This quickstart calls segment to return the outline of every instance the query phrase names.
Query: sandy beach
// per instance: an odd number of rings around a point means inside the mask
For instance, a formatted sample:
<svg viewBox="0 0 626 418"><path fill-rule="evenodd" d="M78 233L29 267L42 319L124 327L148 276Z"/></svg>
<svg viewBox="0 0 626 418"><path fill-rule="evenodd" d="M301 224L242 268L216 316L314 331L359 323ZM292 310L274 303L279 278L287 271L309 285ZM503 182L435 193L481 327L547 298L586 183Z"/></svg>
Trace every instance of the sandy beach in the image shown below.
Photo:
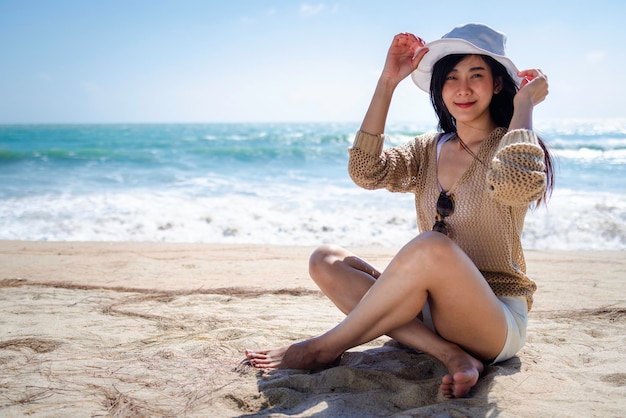
<svg viewBox="0 0 626 418"><path fill-rule="evenodd" d="M436 393L444 368L430 357L398 346L385 337L349 351L337 367L314 373L293 370L259 371L241 364L245 348L267 348L292 343L318 334L335 325L343 316L321 295L308 277L307 262L312 247L248 245L0 241L0 416L200 416L205 417L272 416L365 417L369 416L508 417L619 417L626 411L626 261L624 251L583 252L527 251L528 270L539 286L531 313L527 344L515 359L488 368L468 399L446 400ZM381 269L387 264L396 249L369 247L352 249Z"/></svg>

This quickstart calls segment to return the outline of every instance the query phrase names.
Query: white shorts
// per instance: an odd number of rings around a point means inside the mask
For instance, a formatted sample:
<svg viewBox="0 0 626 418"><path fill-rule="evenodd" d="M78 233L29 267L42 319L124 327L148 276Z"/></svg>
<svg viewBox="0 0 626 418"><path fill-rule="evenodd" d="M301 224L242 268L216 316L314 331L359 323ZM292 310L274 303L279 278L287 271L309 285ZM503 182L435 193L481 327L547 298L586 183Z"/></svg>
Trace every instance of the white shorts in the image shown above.
<svg viewBox="0 0 626 418"><path fill-rule="evenodd" d="M526 338L526 334L528 315L527 303L525 297L504 297L498 297L503 308L508 326L507 335L504 347L491 364L493 364L507 360L513 357L524 345ZM436 332L433 322L428 302L427 300L422 310L423 322L427 327Z"/></svg>

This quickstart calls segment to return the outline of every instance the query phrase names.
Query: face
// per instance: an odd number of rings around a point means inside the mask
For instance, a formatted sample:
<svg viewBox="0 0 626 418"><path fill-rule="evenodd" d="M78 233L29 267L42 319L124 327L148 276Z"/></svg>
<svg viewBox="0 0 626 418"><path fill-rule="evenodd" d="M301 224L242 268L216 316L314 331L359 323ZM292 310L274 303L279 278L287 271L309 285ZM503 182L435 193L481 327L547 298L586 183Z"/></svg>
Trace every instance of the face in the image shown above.
<svg viewBox="0 0 626 418"><path fill-rule="evenodd" d="M456 120L457 126L461 123L470 123L477 122L491 123L491 117L489 111L489 105L493 95L499 92L501 81L493 78L490 68L480 55L469 55L459 62L446 77L442 91L442 98L449 112Z"/></svg>

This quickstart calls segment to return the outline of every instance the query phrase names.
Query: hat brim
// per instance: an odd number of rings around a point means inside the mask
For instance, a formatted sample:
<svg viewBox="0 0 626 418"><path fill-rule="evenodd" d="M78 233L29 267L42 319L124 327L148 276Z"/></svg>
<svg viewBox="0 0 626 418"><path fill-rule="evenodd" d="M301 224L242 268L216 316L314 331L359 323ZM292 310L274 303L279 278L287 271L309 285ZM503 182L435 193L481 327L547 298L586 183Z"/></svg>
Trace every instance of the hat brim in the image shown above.
<svg viewBox="0 0 626 418"><path fill-rule="evenodd" d="M482 49L462 39L439 39L426 44L423 48L428 48L429 50L423 57L419 64L417 69L411 74L411 78L417 86L425 92L430 93L430 85L433 67L440 59L448 55L457 54L473 54L486 55L493 58L504 66L515 82L519 85L521 78L517 75L519 71L513 62L508 58ZM416 50L417 54L422 48Z"/></svg>

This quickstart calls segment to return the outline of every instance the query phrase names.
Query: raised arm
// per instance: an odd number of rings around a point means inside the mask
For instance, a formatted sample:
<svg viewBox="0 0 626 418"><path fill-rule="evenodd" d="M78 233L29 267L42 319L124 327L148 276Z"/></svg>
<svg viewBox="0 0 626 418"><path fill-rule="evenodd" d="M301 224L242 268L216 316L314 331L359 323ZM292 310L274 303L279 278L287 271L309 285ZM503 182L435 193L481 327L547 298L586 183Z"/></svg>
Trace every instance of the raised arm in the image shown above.
<svg viewBox="0 0 626 418"><path fill-rule="evenodd" d="M395 36L389 49L382 74L379 79L372 99L361 126L362 131L375 135L382 134L384 131L388 112L393 94L398 84L415 70L424 54L428 51L424 46L424 41L412 34L407 33L403 33Z"/></svg>
<svg viewBox="0 0 626 418"><path fill-rule="evenodd" d="M517 129L525 129L532 130L532 113L535 106L544 100L548 93L548 86L547 77L539 70L533 69L520 71L518 75L523 78L518 92L514 98L514 110L512 119L509 126L509 131Z"/></svg>

